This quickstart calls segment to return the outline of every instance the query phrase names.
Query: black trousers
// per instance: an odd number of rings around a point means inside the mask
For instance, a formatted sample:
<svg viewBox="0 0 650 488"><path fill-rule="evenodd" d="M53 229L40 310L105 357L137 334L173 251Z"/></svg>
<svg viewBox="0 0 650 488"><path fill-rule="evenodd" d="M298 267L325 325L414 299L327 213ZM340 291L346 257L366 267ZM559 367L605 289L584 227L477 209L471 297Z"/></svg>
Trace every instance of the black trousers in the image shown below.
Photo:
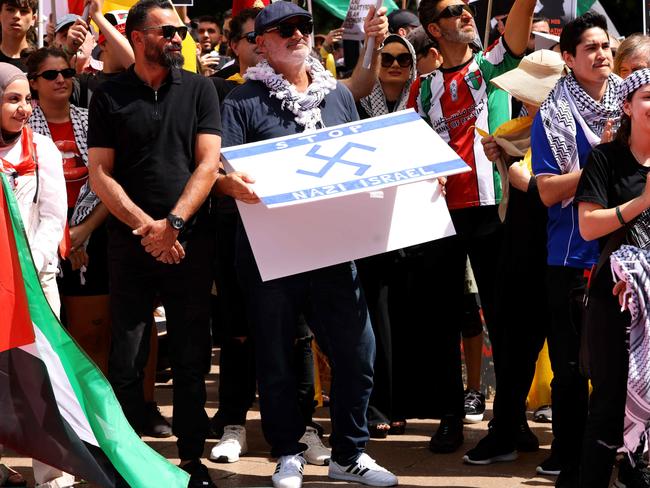
<svg viewBox="0 0 650 488"><path fill-rule="evenodd" d="M212 276L210 264L213 258L214 240L209 231L198 233L197 229L185 246L186 256L178 265L161 264L145 251L137 238L117 232L109 236L109 266L112 325L112 343L109 361L109 379L127 418L136 430L140 426L143 414L143 385L144 369L149 353L149 342L154 300L158 295L166 311L170 361L173 378L173 432L178 437L177 444L180 460L199 459L202 455L209 420L204 409L206 394L204 377L209 370L211 353L210 324L210 292Z"/></svg>
<svg viewBox="0 0 650 488"><path fill-rule="evenodd" d="M580 460L585 424L587 416L588 394L588 381L580 372L579 363L580 331L582 323L582 298L585 286L584 270L574 268L555 266L547 266L547 286L551 321L548 337L549 355L554 376L552 381L553 429L554 439L551 448L558 454L562 472L577 472Z"/></svg>
<svg viewBox="0 0 650 488"><path fill-rule="evenodd" d="M617 297L610 292L613 286L609 264L605 264L593 284L593 289L589 299L585 320L586 340L582 342L588 349L588 365L592 388L589 404L589 410L582 454L580 474L580 486L586 488L604 488L608 487L617 449L623 442L623 433L629 359L629 339L626 328L631 324L629 312L621 312Z"/></svg>

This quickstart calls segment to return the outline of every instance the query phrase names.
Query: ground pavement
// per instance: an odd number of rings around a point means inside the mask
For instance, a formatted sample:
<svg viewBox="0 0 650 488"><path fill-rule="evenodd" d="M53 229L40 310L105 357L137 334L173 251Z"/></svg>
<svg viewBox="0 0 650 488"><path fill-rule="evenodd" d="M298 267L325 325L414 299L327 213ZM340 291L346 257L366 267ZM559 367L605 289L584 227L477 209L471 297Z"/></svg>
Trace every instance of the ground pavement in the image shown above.
<svg viewBox="0 0 650 488"><path fill-rule="evenodd" d="M541 449L535 453L523 453L516 462L500 463L488 466L470 466L462 463L462 454L472 447L487 432L487 421L465 427L465 444L455 453L443 455L431 453L427 448L429 439L439 422L435 420L409 420L406 435L393 436L380 440L371 440L368 447L369 454L398 476L401 487L418 487L422 486L476 488L553 487L553 479L536 476L535 467L548 455L551 438L550 424L538 424L530 421L530 426L540 439ZM269 449L261 434L260 418L257 406L249 414L247 426L249 453L237 463L219 464L204 460L219 488L244 487L270 487L270 478L275 465L268 457ZM342 487L357 486L350 483L329 481L326 467L306 466L304 474L304 487L309 488L338 485ZM19 470L30 482L29 486L33 486L30 460L9 451L5 453L2 462ZM149 444L172 462L177 463L175 443L175 438L159 439L145 438ZM217 407L218 366L214 365L207 379L208 393L207 412L212 416ZM171 417L171 383L157 385L157 400L164 416ZM330 428L327 409L318 409L315 419L323 424L328 432ZM214 441L208 441L204 455L206 459ZM490 418L491 412L487 411L486 419ZM87 484L81 486L92 488Z"/></svg>

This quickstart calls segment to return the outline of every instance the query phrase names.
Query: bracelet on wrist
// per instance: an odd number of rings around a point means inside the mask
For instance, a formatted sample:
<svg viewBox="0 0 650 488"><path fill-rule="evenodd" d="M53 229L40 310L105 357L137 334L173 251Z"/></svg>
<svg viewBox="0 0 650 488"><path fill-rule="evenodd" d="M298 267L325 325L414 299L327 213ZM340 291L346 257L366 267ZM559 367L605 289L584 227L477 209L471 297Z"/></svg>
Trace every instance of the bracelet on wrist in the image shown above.
<svg viewBox="0 0 650 488"><path fill-rule="evenodd" d="M622 227L626 225L626 222L623 217L619 206L618 205L615 209L616 215Z"/></svg>

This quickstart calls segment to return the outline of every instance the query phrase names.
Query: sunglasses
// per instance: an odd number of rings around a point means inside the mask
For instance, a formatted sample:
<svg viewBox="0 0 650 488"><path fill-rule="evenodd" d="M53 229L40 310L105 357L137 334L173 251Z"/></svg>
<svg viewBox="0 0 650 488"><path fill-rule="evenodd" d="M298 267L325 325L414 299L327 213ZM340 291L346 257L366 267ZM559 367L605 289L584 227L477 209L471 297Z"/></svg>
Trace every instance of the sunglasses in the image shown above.
<svg viewBox="0 0 650 488"><path fill-rule="evenodd" d="M395 56L389 53L381 53L381 66L384 68L390 68L396 60L401 68L411 67L413 62L412 57L410 53L402 53Z"/></svg>
<svg viewBox="0 0 650 488"><path fill-rule="evenodd" d="M304 35L312 34L311 33L313 29L313 22L310 20L299 23L281 23L273 27L266 30L265 32L278 31L280 37L285 38L289 38L293 36L296 30L300 30L300 32Z"/></svg>
<svg viewBox="0 0 650 488"><path fill-rule="evenodd" d="M474 6L470 4L466 4L462 4L450 5L445 8L435 17L434 22L442 18L446 18L459 17L465 12L469 13L473 17L475 17L476 13Z"/></svg>
<svg viewBox="0 0 650 488"><path fill-rule="evenodd" d="M162 37L168 40L172 40L177 33L182 40L186 38L188 31L188 26L163 25L161 26L157 26L140 29L141 31L156 30L161 30Z"/></svg>
<svg viewBox="0 0 650 488"><path fill-rule="evenodd" d="M252 31L242 35L239 39L246 39L246 41L250 44L256 44L256 39L257 35L255 31Z"/></svg>
<svg viewBox="0 0 650 488"><path fill-rule="evenodd" d="M33 75L32 79L37 79L39 76L49 81L55 80L60 73L64 79L69 79L75 76L76 72L74 68L67 68L62 70L48 70L41 72L43 73Z"/></svg>

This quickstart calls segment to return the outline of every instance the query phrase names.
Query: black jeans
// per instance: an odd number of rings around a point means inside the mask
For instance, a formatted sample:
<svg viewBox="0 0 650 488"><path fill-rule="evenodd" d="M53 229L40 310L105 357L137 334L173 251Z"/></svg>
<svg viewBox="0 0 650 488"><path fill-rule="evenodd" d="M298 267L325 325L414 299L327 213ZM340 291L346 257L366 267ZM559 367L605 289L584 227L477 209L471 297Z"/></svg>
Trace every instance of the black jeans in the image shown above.
<svg viewBox="0 0 650 488"><path fill-rule="evenodd" d="M236 265L246 300L248 316L251 323L256 345L256 361L263 432L272 449L271 454L276 457L303 452L304 448L299 442L305 427L298 400L294 347L297 323L303 313L319 344L329 358L332 371L330 414L332 422L331 446L333 460L341 464L350 464L362 453L369 438L366 419L366 412L372 385L375 350L374 338L367 309L353 263L345 263L262 283L247 237L242 227L238 240Z"/></svg>
<svg viewBox="0 0 650 488"><path fill-rule="evenodd" d="M623 443L623 433L629 359L629 339L626 328L630 325L630 312L621 312L617 297L611 294L613 284L608 262L597 277L593 285L587 308L585 326L587 335L585 344L588 350L588 365L592 388L589 404L589 412L585 434L581 463L580 486L586 488L604 488L608 486L617 450Z"/></svg>
<svg viewBox="0 0 650 488"><path fill-rule="evenodd" d="M554 377L551 383L553 412L553 429L554 439L551 448L558 454L562 472L577 472L581 454L582 442L587 415L588 395L588 383L579 370L580 331L582 323L582 296L585 286L584 270L569 267L547 266L547 281L550 315L551 320L548 338L549 354Z"/></svg>
<svg viewBox="0 0 650 488"><path fill-rule="evenodd" d="M205 378L210 366L211 347L209 314L210 310L209 297L212 277L210 264L213 256L214 241L209 232L195 233L186 244L186 257L178 264L170 265L159 262L145 251L138 238L116 233L109 239L109 262L112 327L112 342L109 363L109 379L127 418L135 429L139 428L144 411L143 386L144 369L149 353L149 340L155 299L158 295L166 311L168 340L174 392L173 431L176 436L179 456L181 460L199 459L202 455L209 420L204 409L206 397Z"/></svg>

